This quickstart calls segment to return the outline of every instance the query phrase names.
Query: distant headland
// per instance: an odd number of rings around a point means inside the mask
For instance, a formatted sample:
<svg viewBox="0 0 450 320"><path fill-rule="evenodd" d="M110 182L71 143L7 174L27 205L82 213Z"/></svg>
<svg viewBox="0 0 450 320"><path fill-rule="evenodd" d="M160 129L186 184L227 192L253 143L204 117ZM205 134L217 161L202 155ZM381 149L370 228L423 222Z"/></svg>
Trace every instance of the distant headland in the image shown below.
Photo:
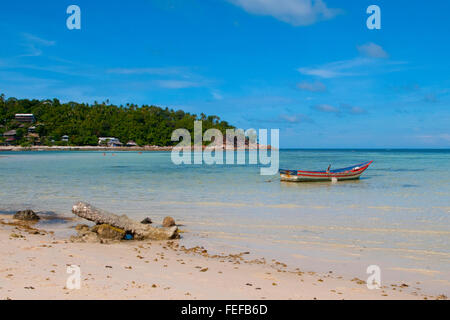
<svg viewBox="0 0 450 320"><path fill-rule="evenodd" d="M153 105L142 105L128 104L119 106L111 104L108 100L101 103L96 102L92 104L73 102L62 103L57 99L33 100L25 99L7 98L1 93L0 98L0 143L1 149L26 150L34 149L51 150L65 149L70 150L82 149L91 150L110 150L108 148L128 150L170 150L177 142L170 141L173 129L184 128L192 132L194 128L194 121L202 121L203 131L213 128L217 129L224 133L226 129L235 128L227 122L214 115L192 114L184 111L158 107Z"/></svg>

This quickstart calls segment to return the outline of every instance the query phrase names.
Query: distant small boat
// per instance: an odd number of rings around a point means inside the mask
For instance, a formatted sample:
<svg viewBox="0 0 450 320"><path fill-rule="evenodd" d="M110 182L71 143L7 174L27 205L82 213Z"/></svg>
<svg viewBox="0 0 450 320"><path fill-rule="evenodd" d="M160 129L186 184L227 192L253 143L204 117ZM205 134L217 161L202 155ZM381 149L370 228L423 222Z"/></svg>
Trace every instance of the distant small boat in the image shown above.
<svg viewBox="0 0 450 320"><path fill-rule="evenodd" d="M280 169L280 175L281 181L303 182L324 181L332 181L351 180L358 179L361 175L370 165L374 161L369 161L349 167L326 171L310 171L288 170Z"/></svg>

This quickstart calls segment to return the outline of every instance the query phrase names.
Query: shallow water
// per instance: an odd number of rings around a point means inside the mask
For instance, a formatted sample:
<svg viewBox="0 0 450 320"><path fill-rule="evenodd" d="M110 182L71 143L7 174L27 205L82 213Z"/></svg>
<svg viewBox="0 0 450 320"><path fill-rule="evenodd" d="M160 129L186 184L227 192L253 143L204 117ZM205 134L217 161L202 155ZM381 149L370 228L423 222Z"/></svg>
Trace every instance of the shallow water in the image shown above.
<svg viewBox="0 0 450 320"><path fill-rule="evenodd" d="M287 169L324 170L330 163L334 169L370 160L375 160L359 181L331 183L282 183L277 176L261 176L257 165L191 165L173 166L168 152L108 152L105 157L102 152L2 152L0 159L0 211L12 211L28 208L68 215L74 202L83 200L110 211L127 214L137 219L149 216L155 221L161 221L164 216L170 215L184 225L183 241L186 246L199 244L218 252L250 251L256 257L276 258L294 267L323 272L330 270L351 277L367 278L366 269L370 264L380 265L382 272L382 281L417 283L431 293L450 293L450 150L280 150L280 166Z"/></svg>

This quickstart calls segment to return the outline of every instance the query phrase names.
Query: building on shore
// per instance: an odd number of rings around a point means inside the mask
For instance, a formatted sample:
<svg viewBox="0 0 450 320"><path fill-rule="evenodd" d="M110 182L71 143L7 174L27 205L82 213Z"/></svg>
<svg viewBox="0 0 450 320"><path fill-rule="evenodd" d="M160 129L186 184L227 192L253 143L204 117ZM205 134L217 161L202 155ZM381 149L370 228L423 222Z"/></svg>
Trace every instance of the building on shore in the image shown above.
<svg viewBox="0 0 450 320"><path fill-rule="evenodd" d="M131 140L127 142L126 146L129 147L136 147L138 146L137 143L132 140Z"/></svg>
<svg viewBox="0 0 450 320"><path fill-rule="evenodd" d="M33 145L39 145L41 144L41 140L40 139L39 134L35 133L28 133L26 137L29 142Z"/></svg>
<svg viewBox="0 0 450 320"><path fill-rule="evenodd" d="M105 145L108 147L122 147L123 145L118 138L112 137L100 137L98 141L98 145L102 145L101 146Z"/></svg>
<svg viewBox="0 0 450 320"><path fill-rule="evenodd" d="M64 142L68 142L69 140L69 136L68 135L64 135L61 137L61 141Z"/></svg>
<svg viewBox="0 0 450 320"><path fill-rule="evenodd" d="M31 123L35 122L36 118L35 120L34 114L27 114L17 113L19 114L15 114L15 120L17 120L19 122L24 122Z"/></svg>
<svg viewBox="0 0 450 320"><path fill-rule="evenodd" d="M17 139L17 134L16 130L11 130L4 133L3 132L3 136L5 139L5 143L8 145L14 144Z"/></svg>

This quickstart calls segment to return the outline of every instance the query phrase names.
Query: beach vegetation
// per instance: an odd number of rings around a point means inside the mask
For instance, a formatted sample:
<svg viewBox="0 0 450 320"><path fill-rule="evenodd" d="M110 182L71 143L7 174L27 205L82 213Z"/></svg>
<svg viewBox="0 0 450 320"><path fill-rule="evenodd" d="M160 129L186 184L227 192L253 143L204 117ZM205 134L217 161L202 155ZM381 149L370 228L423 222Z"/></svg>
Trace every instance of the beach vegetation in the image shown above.
<svg viewBox="0 0 450 320"><path fill-rule="evenodd" d="M193 133L194 121L203 120L203 132L213 127L225 133L226 129L233 128L228 122L221 120L217 115L193 114L181 110L177 110L150 105L139 106L134 104L114 105L108 102L96 102L92 104L75 102L62 102L57 99L49 100L7 98L1 94L0 105L0 135L9 130L17 130L14 143L17 145L38 143L44 145L97 146L99 137L117 137L121 142L133 141L140 146L150 145L163 146L170 146L176 144L171 139L172 132L178 128L184 128ZM36 119L36 123L22 123L14 118L17 113L33 114ZM38 135L31 140L27 130L33 126L32 131ZM62 136L69 136L68 141L62 141Z"/></svg>

